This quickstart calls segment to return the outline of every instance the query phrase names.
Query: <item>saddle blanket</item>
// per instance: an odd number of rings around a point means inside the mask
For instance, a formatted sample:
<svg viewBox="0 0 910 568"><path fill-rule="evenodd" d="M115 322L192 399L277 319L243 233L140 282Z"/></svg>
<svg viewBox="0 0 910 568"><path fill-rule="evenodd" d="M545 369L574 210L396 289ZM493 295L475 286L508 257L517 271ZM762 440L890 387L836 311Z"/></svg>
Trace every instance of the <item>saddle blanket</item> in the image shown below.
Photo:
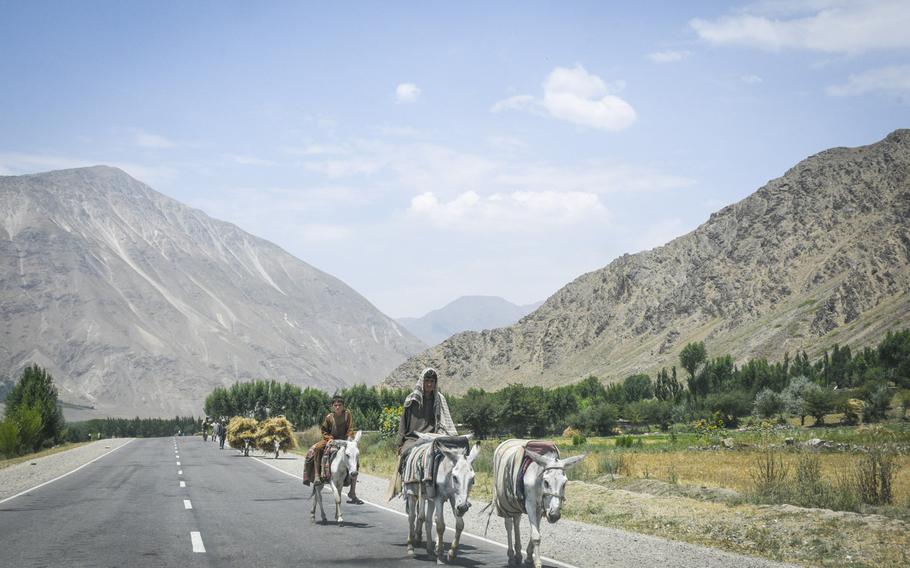
<svg viewBox="0 0 910 568"><path fill-rule="evenodd" d="M499 444L494 454L493 465L494 492L493 503L497 515L501 517L518 515L526 512L524 501L525 492L524 481L524 476L529 466L533 460L524 453L526 449L533 451L541 455L547 455L558 458L559 454L558 448L552 442L512 439Z"/></svg>

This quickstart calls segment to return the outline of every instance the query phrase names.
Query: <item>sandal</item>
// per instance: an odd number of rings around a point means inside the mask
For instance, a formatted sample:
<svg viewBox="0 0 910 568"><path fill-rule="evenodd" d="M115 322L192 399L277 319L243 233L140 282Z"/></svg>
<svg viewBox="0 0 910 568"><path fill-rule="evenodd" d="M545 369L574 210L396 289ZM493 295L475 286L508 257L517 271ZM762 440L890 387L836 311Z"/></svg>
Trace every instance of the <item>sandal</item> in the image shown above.
<svg viewBox="0 0 910 568"><path fill-rule="evenodd" d="M351 504L355 504L359 505L364 504L364 501L355 496L349 496L347 503Z"/></svg>

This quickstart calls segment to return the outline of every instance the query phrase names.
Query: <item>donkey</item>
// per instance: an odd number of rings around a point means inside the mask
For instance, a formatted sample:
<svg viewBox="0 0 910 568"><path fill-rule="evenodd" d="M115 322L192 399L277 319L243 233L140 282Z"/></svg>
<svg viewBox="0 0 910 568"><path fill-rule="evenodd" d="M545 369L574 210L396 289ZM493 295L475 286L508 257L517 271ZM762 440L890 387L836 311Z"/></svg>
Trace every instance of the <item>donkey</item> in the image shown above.
<svg viewBox="0 0 910 568"><path fill-rule="evenodd" d="M315 521L315 513L317 502L320 508L322 523L328 522L324 511L321 492L323 485L327 485L331 488L335 503L335 518L338 525L343 526L343 519L341 507L343 484L348 475L355 476L358 472L358 462L359 452L358 443L361 439L362 431L357 431L353 439L345 441L339 440L333 440L330 444L338 446L338 450L333 457L331 465L331 477L327 482L322 480L320 475L316 474L316 479L313 484L312 494L311 521ZM316 468L321 468L321 464L316 464Z"/></svg>
<svg viewBox="0 0 910 568"><path fill-rule="evenodd" d="M527 549L526 563L532 561L535 568L541 568L540 549L540 521L544 515L550 524L557 522L561 515L561 508L565 499L566 469L573 466L585 458L584 454L561 460L555 447L542 455L526 447L527 440L507 440L499 445L494 453L493 464L494 486L493 504L498 515L504 518L508 542L508 557L510 566L519 566L522 562L519 522L523 513L528 515L531 533ZM522 474L521 464L525 457L530 458L530 462ZM523 481L524 492L522 497L516 482Z"/></svg>
<svg viewBox="0 0 910 568"><path fill-rule="evenodd" d="M438 465L432 480L421 482L415 495L413 489L407 493L409 520L408 554L413 556L413 546L421 541L421 525L425 528L427 537L426 548L428 555L436 555L438 564L444 564L444 533L445 529L444 508L446 502L450 503L456 524L456 534L448 552L448 560L452 561L456 557L464 522L463 516L471 506L469 495L474 482L473 464L479 454L480 446L476 444L468 453L457 447L449 447L441 443L431 443L442 437L438 435L418 433L421 440L428 443L415 446L413 451L432 452L438 449L443 456ZM435 546L431 535L435 518L437 537ZM465 445L471 436L461 436Z"/></svg>

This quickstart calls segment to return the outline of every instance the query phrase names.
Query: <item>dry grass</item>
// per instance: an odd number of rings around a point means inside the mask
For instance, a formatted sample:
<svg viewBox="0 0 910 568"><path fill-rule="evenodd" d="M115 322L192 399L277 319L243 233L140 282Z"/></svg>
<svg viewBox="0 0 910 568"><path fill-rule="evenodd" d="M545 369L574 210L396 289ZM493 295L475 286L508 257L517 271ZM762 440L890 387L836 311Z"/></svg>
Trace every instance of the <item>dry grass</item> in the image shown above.
<svg viewBox="0 0 910 568"><path fill-rule="evenodd" d="M705 451L697 452L678 451L654 453L627 453L627 472L630 477L662 479L667 480L667 472L675 471L678 484L732 489L744 493L752 489L754 482L751 473L755 464L765 453L756 451ZM846 467L852 468L862 459L862 454L828 453L819 453L821 477L832 484L837 481L839 473ZM900 467L893 481L894 503L910 506L910 456L898 456L896 460ZM584 478L593 479L610 472L599 472L597 459L587 459L580 466ZM791 472L796 470L800 453L780 453L784 464Z"/></svg>

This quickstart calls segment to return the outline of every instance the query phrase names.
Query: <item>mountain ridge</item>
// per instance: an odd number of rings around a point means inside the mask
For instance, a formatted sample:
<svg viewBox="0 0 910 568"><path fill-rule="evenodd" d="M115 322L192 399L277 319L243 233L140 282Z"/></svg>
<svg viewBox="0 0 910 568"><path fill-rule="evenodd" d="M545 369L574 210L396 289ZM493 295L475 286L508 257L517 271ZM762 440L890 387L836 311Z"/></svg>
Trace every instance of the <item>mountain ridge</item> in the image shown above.
<svg viewBox="0 0 910 568"><path fill-rule="evenodd" d="M342 281L299 260L276 245L165 196L115 168L96 166L20 176L0 176L0 309L4 344L0 350L0 367L12 375L29 363L38 363L54 375L64 401L93 404L112 415L149 415L200 414L203 397L215 387L255 378L285 380L300 385L332 389L358 382L373 383L423 345Z"/></svg>
<svg viewBox="0 0 910 568"><path fill-rule="evenodd" d="M416 336L429 345L434 345L456 333L469 330L478 331L511 325L541 305L543 301L525 305L517 305L497 296L468 295L459 297L441 308L433 310L418 318L396 318L397 322L403 325Z"/></svg>
<svg viewBox="0 0 910 568"><path fill-rule="evenodd" d="M677 364L679 351L689 341L706 341L710 354L730 354L740 363L751 357L778 357L803 349L813 354L838 341L871 345L910 315L910 231L910 130L902 129L871 145L854 148L832 148L806 158L741 201L720 209L695 230L648 251L622 255L601 269L581 275L552 295L542 306L512 326L481 332L464 332L410 359L383 380L386 385L408 385L422 366L438 366L451 392L462 392L472 386L500 388L511 382L552 385L574 382L591 373L613 382L637 372L655 373L660 367Z"/></svg>

